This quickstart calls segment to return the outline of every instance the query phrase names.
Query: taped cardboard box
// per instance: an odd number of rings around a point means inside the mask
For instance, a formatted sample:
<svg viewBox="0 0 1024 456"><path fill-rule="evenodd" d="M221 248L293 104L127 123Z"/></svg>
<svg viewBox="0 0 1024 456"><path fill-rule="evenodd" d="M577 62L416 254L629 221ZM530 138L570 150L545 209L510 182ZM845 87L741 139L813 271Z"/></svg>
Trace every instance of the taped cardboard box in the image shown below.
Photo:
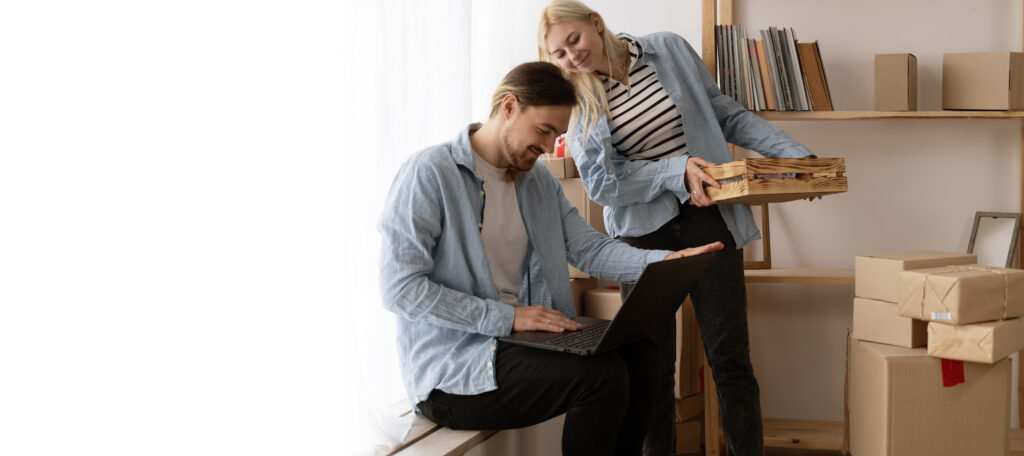
<svg viewBox="0 0 1024 456"><path fill-rule="evenodd" d="M540 160L558 179L563 179L579 177L578 171L572 157L569 156L560 158L552 157L541 157Z"/></svg>
<svg viewBox="0 0 1024 456"><path fill-rule="evenodd" d="M899 273L904 270L927 268L958 264L968 264L977 262L977 255L934 251L912 251L906 252L858 255L855 260L855 294L859 297L884 301L894 303L898 302Z"/></svg>
<svg viewBox="0 0 1024 456"><path fill-rule="evenodd" d="M934 322L928 323L928 354L934 357L991 364L1024 349L1024 318L957 326Z"/></svg>
<svg viewBox="0 0 1024 456"><path fill-rule="evenodd" d="M850 349L849 410L850 453L857 456L928 456L1005 455L1008 450L1008 430L1010 421L1010 362L1006 359L994 364L963 363L965 382L951 387L943 387L941 360L928 355L926 349L911 349L863 341L852 340Z"/></svg>
<svg viewBox="0 0 1024 456"><path fill-rule="evenodd" d="M928 330L926 322L902 316L898 312L898 306L892 303L858 297L854 299L853 310L853 324L852 337L856 339L893 345L910 348L923 347L927 345Z"/></svg>
<svg viewBox="0 0 1024 456"><path fill-rule="evenodd" d="M1024 110L1024 52L983 52L981 53L952 53L943 55L942 74L942 108L954 110Z"/></svg>
<svg viewBox="0 0 1024 456"><path fill-rule="evenodd" d="M899 308L900 315L927 321L937 321L959 325L1012 318L1024 316L1024 270L993 267L970 264L904 271L900 273Z"/></svg>
<svg viewBox="0 0 1024 456"><path fill-rule="evenodd" d="M900 54L875 54L874 64L875 76L875 111L917 111L917 58L913 54L902 53Z"/></svg>

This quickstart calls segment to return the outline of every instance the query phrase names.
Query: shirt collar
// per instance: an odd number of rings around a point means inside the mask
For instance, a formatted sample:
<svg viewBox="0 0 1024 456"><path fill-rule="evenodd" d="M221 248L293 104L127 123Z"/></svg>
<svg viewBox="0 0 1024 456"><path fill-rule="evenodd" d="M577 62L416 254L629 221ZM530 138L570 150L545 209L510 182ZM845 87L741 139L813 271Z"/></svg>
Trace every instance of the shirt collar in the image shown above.
<svg viewBox="0 0 1024 456"><path fill-rule="evenodd" d="M642 64L643 53L644 54L642 45L634 38L628 35L622 34L621 36L627 43L629 56L631 60L628 68L633 69Z"/></svg>
<svg viewBox="0 0 1024 456"><path fill-rule="evenodd" d="M472 148L469 135L482 127L482 123L472 123L462 130L452 143L451 150L452 157L456 164L465 168L475 176L478 180L482 180L476 170L475 153ZM529 179L532 174L533 168L529 172L521 173L518 181ZM539 166L544 166L539 159L533 169Z"/></svg>

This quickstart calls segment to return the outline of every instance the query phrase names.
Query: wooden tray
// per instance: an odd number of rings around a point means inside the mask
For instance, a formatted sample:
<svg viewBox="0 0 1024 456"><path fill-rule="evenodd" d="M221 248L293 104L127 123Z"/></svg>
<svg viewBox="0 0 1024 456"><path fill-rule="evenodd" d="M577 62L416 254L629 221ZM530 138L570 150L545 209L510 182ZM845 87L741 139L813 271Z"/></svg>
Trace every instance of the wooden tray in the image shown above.
<svg viewBox="0 0 1024 456"><path fill-rule="evenodd" d="M709 167L703 169L709 176L719 181L722 188L705 187L708 197L720 204L753 204L776 203L847 192L847 179L842 175L845 171L845 160L841 158L788 158L782 159L760 158L750 158Z"/></svg>

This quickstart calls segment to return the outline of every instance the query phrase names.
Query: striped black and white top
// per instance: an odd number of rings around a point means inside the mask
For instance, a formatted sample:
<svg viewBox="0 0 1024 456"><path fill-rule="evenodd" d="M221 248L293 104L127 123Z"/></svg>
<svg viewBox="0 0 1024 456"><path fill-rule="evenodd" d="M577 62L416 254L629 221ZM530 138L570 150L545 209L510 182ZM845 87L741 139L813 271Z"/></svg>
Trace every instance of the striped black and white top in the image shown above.
<svg viewBox="0 0 1024 456"><path fill-rule="evenodd" d="M608 76L602 80L610 110L608 121L613 145L617 151L631 160L655 160L688 154L680 113L666 93L653 69L641 60L643 50L635 40L625 35L619 35L628 42L630 62L626 86Z"/></svg>

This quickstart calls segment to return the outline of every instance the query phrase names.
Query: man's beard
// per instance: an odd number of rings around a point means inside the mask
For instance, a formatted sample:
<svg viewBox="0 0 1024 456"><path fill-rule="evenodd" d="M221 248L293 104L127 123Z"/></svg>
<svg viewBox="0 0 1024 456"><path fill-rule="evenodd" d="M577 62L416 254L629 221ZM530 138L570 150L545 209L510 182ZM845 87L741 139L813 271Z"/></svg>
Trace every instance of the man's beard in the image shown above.
<svg viewBox="0 0 1024 456"><path fill-rule="evenodd" d="M504 180L508 182L515 182L519 175L532 169L532 166L526 167L517 162L517 160L526 158L532 153L527 150L523 153L515 155L508 153L507 158L510 164L505 173ZM509 137L506 136L503 140L506 152L514 150ZM534 166L536 163L534 160Z"/></svg>

